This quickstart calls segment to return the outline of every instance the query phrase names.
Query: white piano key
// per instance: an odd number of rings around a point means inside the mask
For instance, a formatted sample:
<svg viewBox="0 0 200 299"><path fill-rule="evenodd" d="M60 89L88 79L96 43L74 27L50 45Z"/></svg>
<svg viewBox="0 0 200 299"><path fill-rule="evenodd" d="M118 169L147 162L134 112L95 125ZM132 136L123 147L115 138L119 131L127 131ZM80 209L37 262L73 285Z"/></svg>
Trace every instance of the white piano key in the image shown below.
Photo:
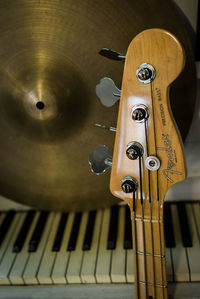
<svg viewBox="0 0 200 299"><path fill-rule="evenodd" d="M172 256L171 248L165 248L166 265L166 269L167 279L168 282L171 281L169 282L173 281L174 277L173 269L172 260L171 254Z"/></svg>
<svg viewBox="0 0 200 299"><path fill-rule="evenodd" d="M82 215L79 232L76 245L75 250L70 252L69 262L68 265L66 274L66 278L69 284L70 283L81 283L81 277L80 277L82 262L83 254L82 247L85 233L87 222L88 216L88 212L86 212L82 214Z"/></svg>
<svg viewBox="0 0 200 299"><path fill-rule="evenodd" d="M134 258L133 249L127 249L126 252L126 279L128 283L131 283L135 282L134 269Z"/></svg>
<svg viewBox="0 0 200 299"><path fill-rule="evenodd" d="M118 228L117 235L116 248L112 251L111 268L111 281L115 283L125 283L126 281L125 268L126 252L123 247L124 234L125 226L125 207L120 207L119 212Z"/></svg>
<svg viewBox="0 0 200 299"><path fill-rule="evenodd" d="M106 209L104 210L102 228L100 239L98 255L97 260L96 275L96 279L98 283L110 283L111 281L110 273L111 263L111 258L112 250L107 250L107 242L109 229L110 215L110 209Z"/></svg>
<svg viewBox="0 0 200 299"><path fill-rule="evenodd" d="M188 257L190 269L191 281L200 281L200 246L198 238L198 235L195 224L194 216L192 208L192 204L186 204L186 210L188 217L189 226L192 239L192 247L187 247Z"/></svg>
<svg viewBox="0 0 200 299"><path fill-rule="evenodd" d="M55 216L52 226L51 232L49 235L47 243L45 247L44 253L40 264L39 270L37 274L37 278L40 284L50 284L52 283L51 274L55 258L56 254L56 252L53 252L52 249L53 244L57 231L60 219L62 215L60 214L62 213L56 213Z"/></svg>
<svg viewBox="0 0 200 299"><path fill-rule="evenodd" d="M175 281L189 281L189 270L187 260L186 251L182 244L180 228L179 224L179 220L178 215L177 208L175 204L172 204L171 206L172 212L172 216L173 226L175 234L175 239L176 247L174 248L172 248L172 253L174 269L174 275Z"/></svg>
<svg viewBox="0 0 200 299"><path fill-rule="evenodd" d="M10 283L10 281L8 277L11 268L16 256L16 253L13 252L13 245L20 230L26 215L24 214L26 213L19 213L18 220L14 228L14 231L11 239L10 240L7 248L2 261L1 260L0 269L0 284L7 285L11 284Z"/></svg>
<svg viewBox="0 0 200 299"><path fill-rule="evenodd" d="M58 284L66 284L66 272L70 253L71 252L67 251L67 247L71 232L75 214L74 213L70 213L68 217L65 229L61 246L59 252L56 253L55 263L54 264L51 276L53 283Z"/></svg>
<svg viewBox="0 0 200 299"><path fill-rule="evenodd" d="M0 247L0 261L1 263L4 256L4 254L11 238L12 238L12 236L15 231L16 226L19 220L20 215L19 214L19 213L15 215L13 219L10 227L6 234L6 235Z"/></svg>
<svg viewBox="0 0 200 299"><path fill-rule="evenodd" d="M29 256L28 248L28 244L31 237L36 224L39 216L39 212L36 212L30 228L25 241L24 246L23 246L21 251L18 253L17 254L16 258L9 275L9 279L11 282L11 284L19 285L24 283L23 277L22 277L25 266Z"/></svg>
<svg viewBox="0 0 200 299"><path fill-rule="evenodd" d="M37 252L32 252L29 254L29 258L25 269L23 275L23 277L25 284L38 284L37 276L38 268L39 270L40 263L49 234L51 231L52 224L54 217L55 214L54 213L50 213L47 220L39 245L36 251Z"/></svg>
<svg viewBox="0 0 200 299"><path fill-rule="evenodd" d="M82 267L81 272L81 279L83 283L96 283L95 272L96 263L97 257L97 253L99 245L99 237L101 228L102 214L102 210L99 210L96 215L95 226L94 228L92 242L90 250L88 250L84 251Z"/></svg>

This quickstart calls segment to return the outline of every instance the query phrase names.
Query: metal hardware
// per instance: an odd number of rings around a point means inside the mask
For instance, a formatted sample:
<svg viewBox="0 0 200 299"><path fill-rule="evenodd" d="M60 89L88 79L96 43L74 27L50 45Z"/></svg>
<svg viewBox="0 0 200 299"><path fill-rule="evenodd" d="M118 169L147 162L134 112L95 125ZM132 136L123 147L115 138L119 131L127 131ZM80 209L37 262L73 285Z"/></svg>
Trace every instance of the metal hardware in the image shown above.
<svg viewBox="0 0 200 299"><path fill-rule="evenodd" d="M128 193L132 193L136 191L138 187L138 183L137 180L129 176L126 177L122 180L121 187L123 191L123 192Z"/></svg>
<svg viewBox="0 0 200 299"><path fill-rule="evenodd" d="M135 105L132 109L131 113L132 117L133 120L137 122L143 122L148 119L149 115L149 111L147 107L148 106L146 106L142 104L138 105Z"/></svg>
<svg viewBox="0 0 200 299"><path fill-rule="evenodd" d="M138 68L136 72L137 79L141 82L145 84L147 84L153 81L156 75L156 72L153 66L147 63L142 63L144 64L141 64Z"/></svg>
<svg viewBox="0 0 200 299"><path fill-rule="evenodd" d="M116 133L116 128L111 126L109 127L107 127L107 126L96 123L95 126L99 128L108 130L112 132Z"/></svg>
<svg viewBox="0 0 200 299"><path fill-rule="evenodd" d="M107 146L103 145L98 145L95 149L89 156L89 162L92 172L93 172L97 175L99 175L105 172L106 169L112 166L112 157L109 153L109 150Z"/></svg>
<svg viewBox="0 0 200 299"><path fill-rule="evenodd" d="M137 158L142 156L144 152L142 145L139 143L134 141L132 142L131 142L127 145L126 152L127 157L132 160L136 160Z"/></svg>
<svg viewBox="0 0 200 299"><path fill-rule="evenodd" d="M124 55L122 55L118 53L117 52L107 48L102 48L99 52L99 54L107 58L114 60L121 61L125 60L126 56Z"/></svg>
<svg viewBox="0 0 200 299"><path fill-rule="evenodd" d="M146 168L152 171L155 171L159 169L160 167L160 161L157 157L153 156L150 156L146 158L145 163Z"/></svg>
<svg viewBox="0 0 200 299"><path fill-rule="evenodd" d="M117 101L119 101L121 94L121 90L117 88L114 82L111 78L106 77L101 79L99 84L96 87L96 94L104 106L109 107L113 106Z"/></svg>

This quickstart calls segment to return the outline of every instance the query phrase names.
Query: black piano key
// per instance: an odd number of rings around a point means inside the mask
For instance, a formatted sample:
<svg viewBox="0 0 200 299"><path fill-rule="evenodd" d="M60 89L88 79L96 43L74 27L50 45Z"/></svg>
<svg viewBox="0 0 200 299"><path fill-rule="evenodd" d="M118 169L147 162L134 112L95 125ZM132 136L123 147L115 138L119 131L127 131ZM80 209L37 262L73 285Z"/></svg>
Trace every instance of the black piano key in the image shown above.
<svg viewBox="0 0 200 299"><path fill-rule="evenodd" d="M68 213L63 213L60 220L58 228L54 241L52 249L52 251L57 252L60 250L61 245L66 224L68 217Z"/></svg>
<svg viewBox="0 0 200 299"><path fill-rule="evenodd" d="M29 210L24 221L17 237L14 243L13 248L13 252L17 253L20 252L23 246L29 230L33 220L35 213L35 211L31 210L30 212Z"/></svg>
<svg viewBox="0 0 200 299"><path fill-rule="evenodd" d="M192 240L189 225L186 209L185 204L183 203L178 203L177 206L179 218L180 228L181 232L182 242L184 247L192 247Z"/></svg>
<svg viewBox="0 0 200 299"><path fill-rule="evenodd" d="M96 216L96 211L91 211L89 212L89 216L88 218L86 230L83 244L82 250L90 250L93 236L95 222Z"/></svg>
<svg viewBox="0 0 200 299"><path fill-rule="evenodd" d="M170 205L169 203L165 203L164 206L164 226L165 240L165 244L167 248L174 248L176 246L175 241L174 232L173 228L172 217Z"/></svg>
<svg viewBox="0 0 200 299"><path fill-rule="evenodd" d="M45 227L46 222L49 214L47 211L42 211L40 215L34 230L31 238L29 242L28 252L34 252L36 251L40 241L43 231Z"/></svg>
<svg viewBox="0 0 200 299"><path fill-rule="evenodd" d="M119 206L113 206L111 209L110 221L109 226L109 231L107 243L107 248L108 250L112 250L116 248L117 233L118 229L118 222L119 210Z"/></svg>
<svg viewBox="0 0 200 299"><path fill-rule="evenodd" d="M0 228L0 246L4 240L7 233L10 227L16 213L14 210L10 210L6 215L7 216L5 216Z"/></svg>
<svg viewBox="0 0 200 299"><path fill-rule="evenodd" d="M81 212L77 213L76 213L73 224L72 229L70 236L69 243L68 241L67 251L74 251L75 249L77 240L80 227L80 225L82 214Z"/></svg>
<svg viewBox="0 0 200 299"><path fill-rule="evenodd" d="M132 239L132 224L131 220L130 209L128 205L126 205L125 212L125 224L124 241L124 249L131 249L133 248Z"/></svg>

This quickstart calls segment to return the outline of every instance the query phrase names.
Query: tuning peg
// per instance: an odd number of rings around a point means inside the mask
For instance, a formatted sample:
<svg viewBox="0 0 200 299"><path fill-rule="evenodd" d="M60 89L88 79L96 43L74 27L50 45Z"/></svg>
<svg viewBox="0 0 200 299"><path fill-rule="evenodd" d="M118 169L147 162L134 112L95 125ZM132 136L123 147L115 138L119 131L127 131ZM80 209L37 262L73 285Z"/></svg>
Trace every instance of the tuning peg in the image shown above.
<svg viewBox="0 0 200 299"><path fill-rule="evenodd" d="M107 127L107 126L96 123L95 126L99 128L108 130L112 132L116 133L116 128L111 126L109 127Z"/></svg>
<svg viewBox="0 0 200 299"><path fill-rule="evenodd" d="M101 79L99 84L96 87L96 94L99 98L101 102L104 106L109 107L113 106L120 98L121 94L121 90L117 88L114 82L111 78L106 77Z"/></svg>
<svg viewBox="0 0 200 299"><path fill-rule="evenodd" d="M124 55L119 54L121 53L117 53L117 52L107 48L102 48L99 52L99 54L107 58L114 60L121 61L125 60L126 56Z"/></svg>
<svg viewBox="0 0 200 299"><path fill-rule="evenodd" d="M93 172L97 175L99 175L105 172L106 169L112 166L112 157L109 153L109 150L107 146L103 145L98 145L95 149L89 156L89 162L92 172Z"/></svg>

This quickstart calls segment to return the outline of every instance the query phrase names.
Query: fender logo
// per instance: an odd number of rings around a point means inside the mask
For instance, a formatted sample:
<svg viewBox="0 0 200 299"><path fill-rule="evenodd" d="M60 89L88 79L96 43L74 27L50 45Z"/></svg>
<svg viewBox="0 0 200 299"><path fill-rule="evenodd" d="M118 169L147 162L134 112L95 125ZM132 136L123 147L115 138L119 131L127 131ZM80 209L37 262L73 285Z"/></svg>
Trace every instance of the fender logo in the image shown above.
<svg viewBox="0 0 200 299"><path fill-rule="evenodd" d="M173 167L176 166L176 162L177 162L175 154L174 150L173 152L172 144L171 142L168 134L162 134L162 139L164 142L164 146L166 147L160 147L156 149L160 150L164 150L166 152L168 159L168 165L167 169L163 169L163 173L166 179L172 183L174 183L174 180L168 176L170 175L168 174L176 174L181 175L182 173L178 171L173 170Z"/></svg>

